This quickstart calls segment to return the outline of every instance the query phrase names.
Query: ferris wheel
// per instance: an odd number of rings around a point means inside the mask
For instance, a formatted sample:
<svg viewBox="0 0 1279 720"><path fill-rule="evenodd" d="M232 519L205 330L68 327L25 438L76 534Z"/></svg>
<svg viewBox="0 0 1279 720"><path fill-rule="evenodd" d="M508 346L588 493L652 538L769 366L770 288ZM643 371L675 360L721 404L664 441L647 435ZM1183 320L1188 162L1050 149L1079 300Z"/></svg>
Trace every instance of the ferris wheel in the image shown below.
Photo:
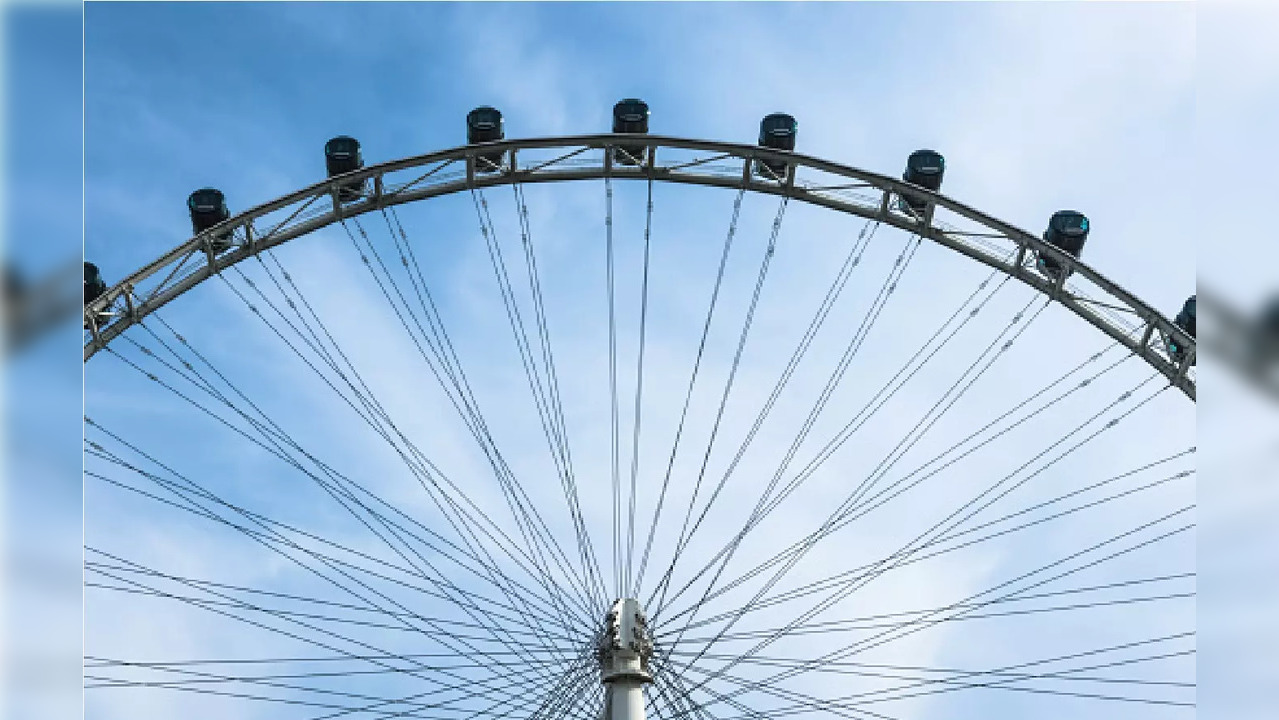
<svg viewBox="0 0 1279 720"><path fill-rule="evenodd" d="M324 145L325 180L236 214L221 189L199 188L187 198L193 236L112 286L85 263L86 713L115 702L140 712L304 718L642 718L1191 717L1194 712L1194 497L1195 297L1164 315L1080 259L1092 230L1084 212L1060 210L1034 235L941 194L946 160L932 149L909 153L900 179L797 152L798 121L783 112L764 117L754 145L650 135L648 104L629 98L614 106L612 133L507 140L500 111L480 106L467 115L465 146L371 165L357 139L339 135Z"/></svg>

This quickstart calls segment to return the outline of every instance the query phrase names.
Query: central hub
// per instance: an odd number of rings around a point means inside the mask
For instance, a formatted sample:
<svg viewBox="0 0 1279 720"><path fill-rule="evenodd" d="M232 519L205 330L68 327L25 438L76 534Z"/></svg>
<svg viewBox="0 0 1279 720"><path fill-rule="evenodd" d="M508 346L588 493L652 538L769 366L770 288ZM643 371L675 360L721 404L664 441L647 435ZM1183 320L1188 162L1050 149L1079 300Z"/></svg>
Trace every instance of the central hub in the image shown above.
<svg viewBox="0 0 1279 720"><path fill-rule="evenodd" d="M627 598L616 601L606 616L603 631L597 649L597 658L600 663L602 681L607 684L625 682L629 684L652 683L652 677L649 671L649 661L653 652L652 634L638 600Z"/></svg>

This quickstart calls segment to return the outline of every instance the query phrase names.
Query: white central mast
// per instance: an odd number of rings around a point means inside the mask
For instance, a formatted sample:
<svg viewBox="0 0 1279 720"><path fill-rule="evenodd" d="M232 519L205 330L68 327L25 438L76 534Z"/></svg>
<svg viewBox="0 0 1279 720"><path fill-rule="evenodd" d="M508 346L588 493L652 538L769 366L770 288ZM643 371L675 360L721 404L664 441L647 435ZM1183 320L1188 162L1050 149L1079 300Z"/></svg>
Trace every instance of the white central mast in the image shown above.
<svg viewBox="0 0 1279 720"><path fill-rule="evenodd" d="M648 668L653 649L653 645L646 618L637 600L628 598L616 601L606 617L604 630L597 652L601 668L601 678L605 688L605 703L601 720L646 720L643 685L654 682Z"/></svg>

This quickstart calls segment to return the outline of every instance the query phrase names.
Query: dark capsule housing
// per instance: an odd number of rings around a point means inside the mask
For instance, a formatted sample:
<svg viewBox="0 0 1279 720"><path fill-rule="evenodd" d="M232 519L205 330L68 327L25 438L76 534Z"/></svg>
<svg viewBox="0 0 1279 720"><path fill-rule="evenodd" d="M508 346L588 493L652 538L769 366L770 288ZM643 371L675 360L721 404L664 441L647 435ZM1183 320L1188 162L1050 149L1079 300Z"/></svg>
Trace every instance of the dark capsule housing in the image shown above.
<svg viewBox="0 0 1279 720"><path fill-rule="evenodd" d="M101 297L107 290L107 285L103 280L97 266L92 263L84 261L84 277L83 294L84 304L86 308L94 301ZM110 312L99 311L95 313L92 319L86 316L83 327L87 330L91 329L95 323L100 324L110 319Z"/></svg>
<svg viewBox="0 0 1279 720"><path fill-rule="evenodd" d="M106 292L107 286L102 278L98 266L85 260L84 265L84 283L83 287L84 299L84 303L86 306Z"/></svg>
<svg viewBox="0 0 1279 720"><path fill-rule="evenodd" d="M945 166L944 157L938 152L927 149L920 149L910 154L902 178L906 182L936 192L940 190L944 173ZM907 204L915 211L920 212L925 208L925 201L923 197L910 194L906 194L903 198Z"/></svg>
<svg viewBox="0 0 1279 720"><path fill-rule="evenodd" d="M629 98L617 102L613 109L613 132L619 134L648 134L650 112L648 104L641 99ZM616 162L626 165L638 165L643 163L647 149L647 145L640 143L626 143L615 146L613 155Z"/></svg>
<svg viewBox="0 0 1279 720"><path fill-rule="evenodd" d="M1054 213L1043 236L1043 240L1073 257L1078 258L1083 250L1089 231L1089 222L1086 216L1076 211L1065 210ZM1062 272L1061 264L1055 259L1042 255L1038 262L1041 268L1050 278L1059 279Z"/></svg>
<svg viewBox="0 0 1279 720"><path fill-rule="evenodd" d="M1174 323L1192 338L1196 338L1196 314L1197 296L1192 294L1185 302L1181 310L1175 318Z"/></svg>
<svg viewBox="0 0 1279 720"><path fill-rule="evenodd" d="M1192 339L1196 337L1196 295L1192 295L1185 302L1182 308L1174 319L1174 324L1188 334ZM1169 338L1168 343L1168 351L1174 361L1180 362L1188 349L1179 345L1175 339Z"/></svg>
<svg viewBox="0 0 1279 720"><path fill-rule="evenodd" d="M327 173L330 178L346 174L361 169L364 165L360 143L354 138L347 136L338 136L327 141L324 147L325 160ZM338 188L339 199L344 202L355 200L362 194L365 184L363 180L354 180L341 184Z"/></svg>
<svg viewBox="0 0 1279 720"><path fill-rule="evenodd" d="M188 208L194 233L198 234L221 223L231 217L223 193L215 188L202 188L191 193L188 199ZM230 230L217 235L212 238L214 252L220 252L230 247L231 243Z"/></svg>
<svg viewBox="0 0 1279 720"><path fill-rule="evenodd" d="M469 112L466 118L467 130L467 143L472 145L499 141L504 139L504 125L502 115L497 109L487 106L480 106ZM491 172L501 169L503 152L492 152L477 156L476 170L480 172Z"/></svg>
<svg viewBox="0 0 1279 720"><path fill-rule="evenodd" d="M795 149L798 127L797 122L793 116L783 113L774 113L764 117L760 125L759 146L771 149L791 152ZM760 160L756 164L756 173L770 177L785 178L788 166L785 162Z"/></svg>

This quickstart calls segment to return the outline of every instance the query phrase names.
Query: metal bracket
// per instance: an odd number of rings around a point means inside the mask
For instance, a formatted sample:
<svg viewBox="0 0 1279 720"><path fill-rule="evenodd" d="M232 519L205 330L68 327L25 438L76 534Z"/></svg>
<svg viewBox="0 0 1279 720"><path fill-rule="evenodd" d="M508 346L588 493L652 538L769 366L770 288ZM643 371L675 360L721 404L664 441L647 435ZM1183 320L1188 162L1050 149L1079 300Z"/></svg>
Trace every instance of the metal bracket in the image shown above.
<svg viewBox="0 0 1279 720"><path fill-rule="evenodd" d="M334 215L340 220L345 219L343 214L341 202L339 196L339 190L336 183L332 183L329 189Z"/></svg>
<svg viewBox="0 0 1279 720"><path fill-rule="evenodd" d="M132 285L125 285L123 289L122 296L125 300L126 312L127 317L132 321L136 321L136 309L133 294L134 289Z"/></svg>
<svg viewBox="0 0 1279 720"><path fill-rule="evenodd" d="M1058 300L1064 287L1066 281L1074 270L1070 263L1066 263L1053 281L1052 288L1049 299L1054 301Z"/></svg>
<svg viewBox="0 0 1279 720"><path fill-rule="evenodd" d="M1150 341L1156 328L1156 323L1147 319L1147 325L1140 344L1141 348L1141 353L1144 355L1148 355L1150 350Z"/></svg>

